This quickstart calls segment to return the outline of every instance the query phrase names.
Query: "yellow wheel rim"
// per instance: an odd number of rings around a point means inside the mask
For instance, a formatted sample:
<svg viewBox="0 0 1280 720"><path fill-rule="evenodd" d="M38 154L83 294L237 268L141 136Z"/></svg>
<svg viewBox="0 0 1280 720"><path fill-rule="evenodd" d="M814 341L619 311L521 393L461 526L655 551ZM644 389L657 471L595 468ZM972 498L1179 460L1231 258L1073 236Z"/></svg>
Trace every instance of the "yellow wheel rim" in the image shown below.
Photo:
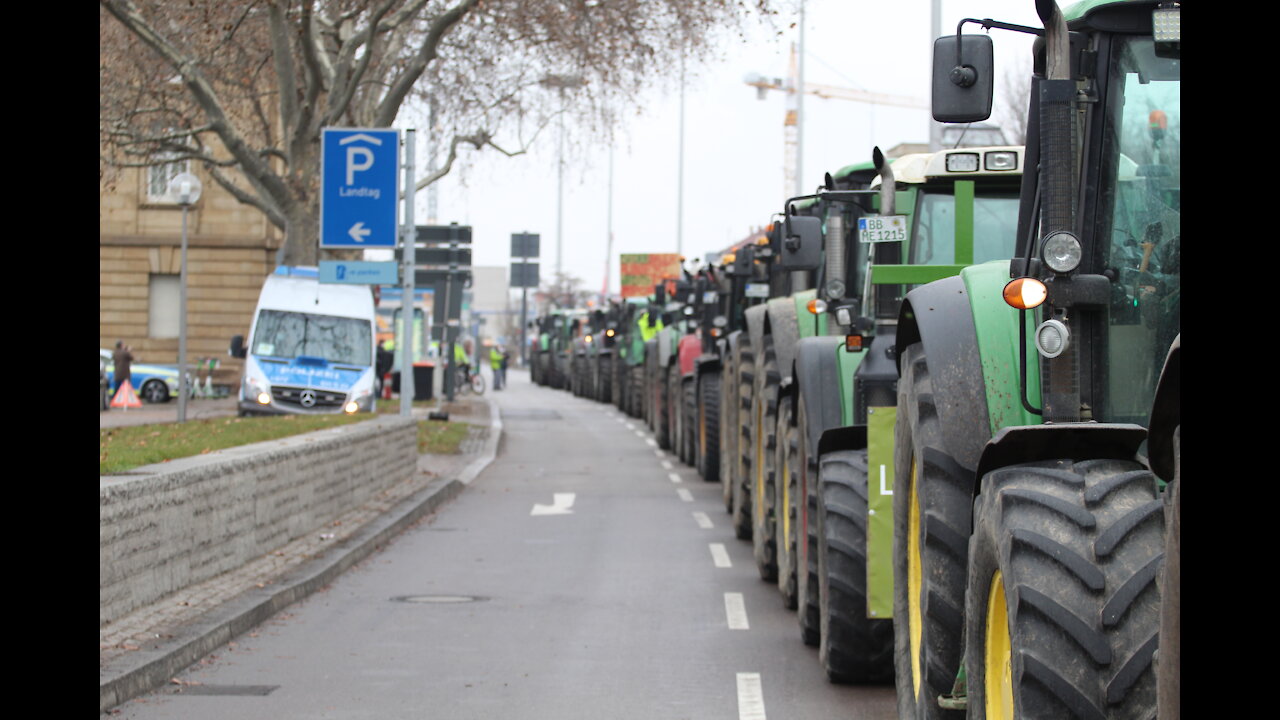
<svg viewBox="0 0 1280 720"><path fill-rule="evenodd" d="M907 558L908 565L907 582L908 615L910 644L910 654L914 695L919 698L921 681L920 676L920 651L922 635L922 613L920 599L922 583L922 566L919 541L920 523L918 508L917 486L918 482L917 469L913 458L911 463L908 495Z"/></svg>
<svg viewBox="0 0 1280 720"><path fill-rule="evenodd" d="M986 717L991 720L1014 720L1012 673L1011 668L1011 643L1006 603L1001 572L997 569L992 578L988 599L985 623L984 679Z"/></svg>

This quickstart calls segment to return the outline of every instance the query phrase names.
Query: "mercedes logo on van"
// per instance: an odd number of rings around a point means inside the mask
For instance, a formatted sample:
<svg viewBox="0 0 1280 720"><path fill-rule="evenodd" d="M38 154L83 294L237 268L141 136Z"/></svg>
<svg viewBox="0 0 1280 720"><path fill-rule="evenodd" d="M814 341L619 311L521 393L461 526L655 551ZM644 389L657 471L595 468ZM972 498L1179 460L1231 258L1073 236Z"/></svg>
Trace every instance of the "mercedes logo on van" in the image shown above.
<svg viewBox="0 0 1280 720"><path fill-rule="evenodd" d="M311 389L305 389L300 395L300 403L303 407L310 408L316 404L317 398L316 392Z"/></svg>

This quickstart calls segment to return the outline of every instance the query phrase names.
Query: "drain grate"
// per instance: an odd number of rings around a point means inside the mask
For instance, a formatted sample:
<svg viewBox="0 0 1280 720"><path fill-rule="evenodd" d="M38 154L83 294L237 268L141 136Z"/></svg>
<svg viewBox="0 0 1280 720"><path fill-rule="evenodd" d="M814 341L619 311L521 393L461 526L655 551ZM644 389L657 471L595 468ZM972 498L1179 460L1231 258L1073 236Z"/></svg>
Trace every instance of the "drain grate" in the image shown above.
<svg viewBox="0 0 1280 720"><path fill-rule="evenodd" d="M214 696L267 696L280 686L272 685L220 685L198 684L186 684L174 686L169 690L171 694Z"/></svg>
<svg viewBox="0 0 1280 720"><path fill-rule="evenodd" d="M411 595L394 597L391 601L418 604L454 604L486 601L489 598L478 596L441 594L435 595Z"/></svg>
<svg viewBox="0 0 1280 720"><path fill-rule="evenodd" d="M502 409L501 416L505 419L546 420L557 420L562 419L560 414L556 411L552 410L535 408L529 408L525 409Z"/></svg>

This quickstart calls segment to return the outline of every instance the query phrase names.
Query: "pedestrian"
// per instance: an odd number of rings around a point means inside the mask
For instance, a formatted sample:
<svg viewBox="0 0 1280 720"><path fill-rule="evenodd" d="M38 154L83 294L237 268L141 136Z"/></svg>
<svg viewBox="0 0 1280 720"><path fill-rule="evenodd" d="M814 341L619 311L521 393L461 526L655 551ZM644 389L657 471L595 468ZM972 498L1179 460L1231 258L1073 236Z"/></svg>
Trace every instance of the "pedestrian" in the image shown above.
<svg viewBox="0 0 1280 720"><path fill-rule="evenodd" d="M510 351L504 347L502 349L502 357L500 365L501 373L502 371L504 386L510 359Z"/></svg>
<svg viewBox="0 0 1280 720"><path fill-rule="evenodd" d="M132 388L131 373L131 364L134 359L130 347L124 344L123 340L118 340L113 353L113 373L114 391L118 392L124 381L129 380Z"/></svg>
<svg viewBox="0 0 1280 720"><path fill-rule="evenodd" d="M502 390L504 383L504 374L502 364L502 352L496 344L490 347L489 358L494 381L494 390Z"/></svg>

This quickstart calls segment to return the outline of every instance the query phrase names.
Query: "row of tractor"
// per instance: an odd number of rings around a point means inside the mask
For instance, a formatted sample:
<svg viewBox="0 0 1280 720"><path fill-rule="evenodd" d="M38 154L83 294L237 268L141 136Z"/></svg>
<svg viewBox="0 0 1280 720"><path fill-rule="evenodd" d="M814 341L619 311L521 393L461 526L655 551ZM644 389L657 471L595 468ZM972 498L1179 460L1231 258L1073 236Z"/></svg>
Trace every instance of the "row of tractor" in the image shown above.
<svg viewBox="0 0 1280 720"><path fill-rule="evenodd" d="M736 536L751 543L761 579L775 584L832 682L895 683L901 718L1146 718L1178 718L1180 483L1180 50L1177 1L1093 0L1061 11L1052 0L1037 1L1042 29L984 19L961 23L1037 35L1025 146L961 147L854 164L827 175L813 194L789 199L758 238L655 285L653 294L590 312L554 313L539 320L550 339L533 379L618 407L647 422L659 443L712 482L720 482ZM963 32L935 42L932 113L939 122L978 122L990 116L995 70L990 36Z"/></svg>

